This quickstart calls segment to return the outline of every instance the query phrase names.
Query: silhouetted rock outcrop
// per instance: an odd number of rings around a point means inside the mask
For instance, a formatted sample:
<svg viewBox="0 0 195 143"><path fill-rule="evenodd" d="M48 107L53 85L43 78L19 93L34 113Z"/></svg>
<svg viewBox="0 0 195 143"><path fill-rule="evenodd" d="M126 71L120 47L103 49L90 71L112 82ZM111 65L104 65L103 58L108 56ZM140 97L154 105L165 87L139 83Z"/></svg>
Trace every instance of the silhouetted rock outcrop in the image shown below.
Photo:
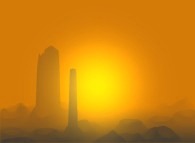
<svg viewBox="0 0 195 143"><path fill-rule="evenodd" d="M160 116L152 117L149 121L149 122L151 125L152 126L167 126L171 128L178 133L182 140L189 141L195 141L195 120L192 119L195 119L195 110L193 110L187 109L189 110L184 110L177 112L171 117L164 117Z"/></svg>
<svg viewBox="0 0 195 143"><path fill-rule="evenodd" d="M195 119L194 121L195 117L195 110L182 110L184 111L180 111L174 114L172 118L167 122L166 121L166 125L170 126L172 128L179 133L182 138L182 139L190 141L195 141Z"/></svg>
<svg viewBox="0 0 195 143"><path fill-rule="evenodd" d="M30 115L30 111L24 104L20 103L19 104L9 107L6 109L2 109L0 115L1 113L1 121L3 124L2 123L1 128L5 129L12 128L21 128L23 129L27 127L28 123L29 115Z"/></svg>
<svg viewBox="0 0 195 143"><path fill-rule="evenodd" d="M124 138L122 137L114 131L112 131L102 137L101 137L95 141L99 142L125 142Z"/></svg>
<svg viewBox="0 0 195 143"><path fill-rule="evenodd" d="M36 126L33 128L60 128L62 125L63 116L64 112L62 108L61 109L60 98L60 85L59 58L59 51L55 48L51 46L46 49L45 50L43 54L39 55L38 59L37 70L37 78L36 99L36 103L35 107L32 112L31 120L31 124L33 124Z"/></svg>
<svg viewBox="0 0 195 143"><path fill-rule="evenodd" d="M122 135L123 134L135 134L140 133L140 134L145 132L147 129L143 123L139 120L135 119L123 119L125 120L121 120L117 126L116 129L117 132Z"/></svg>
<svg viewBox="0 0 195 143"><path fill-rule="evenodd" d="M55 112L61 108L60 103L60 82L59 63L59 53L57 49L51 46L46 49L45 50L43 54L39 55L38 59L37 72L37 80L36 99L36 105L33 112L35 115L44 114L49 114L53 112Z"/></svg>
<svg viewBox="0 0 195 143"><path fill-rule="evenodd" d="M180 139L178 135L171 129L165 126L161 126L159 127L155 127L150 129L146 132L144 136L147 141L179 141Z"/></svg>

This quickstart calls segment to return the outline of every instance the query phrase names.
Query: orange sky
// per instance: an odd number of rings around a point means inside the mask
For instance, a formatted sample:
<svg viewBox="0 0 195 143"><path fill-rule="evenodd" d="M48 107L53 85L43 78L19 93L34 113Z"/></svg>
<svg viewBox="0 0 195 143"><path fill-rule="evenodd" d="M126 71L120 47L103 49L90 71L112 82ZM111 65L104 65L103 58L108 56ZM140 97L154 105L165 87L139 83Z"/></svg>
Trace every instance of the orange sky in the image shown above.
<svg viewBox="0 0 195 143"><path fill-rule="evenodd" d="M0 36L1 42L0 63L1 67L0 74L1 83L0 98L0 107L10 106L19 102L23 102L29 106L33 106L35 102L36 80L36 66L39 53L43 53L44 49L51 45L60 50L61 76L61 92L62 104L66 107L67 100L68 78L69 68L74 67L78 69L79 80L83 79L90 70L92 70L92 78L96 67L107 68L106 75L113 71L112 76L116 75L119 87L115 89L117 95L121 94L118 107L115 103L113 107L118 109L113 116L119 115L125 117L158 114L169 114L181 109L194 108L195 92L194 87L195 75L194 60L195 47L194 36L195 30L194 9L195 3L191 1L169 0L162 0L158 1L154 0L143 1L139 0L135 1L125 0L116 1L110 0L101 0L95 1L87 0L66 2L62 0L53 1L49 0L42 1L34 0L30 1L22 0L0 1ZM90 115L91 110L84 109L80 116ZM85 97L81 95L86 93L83 88L79 85L80 95L80 99ZM79 104L82 106L88 102L83 102ZM98 66L94 66L96 60ZM89 118L97 118L95 117L89 116ZM116 87L118 84L112 84Z"/></svg>

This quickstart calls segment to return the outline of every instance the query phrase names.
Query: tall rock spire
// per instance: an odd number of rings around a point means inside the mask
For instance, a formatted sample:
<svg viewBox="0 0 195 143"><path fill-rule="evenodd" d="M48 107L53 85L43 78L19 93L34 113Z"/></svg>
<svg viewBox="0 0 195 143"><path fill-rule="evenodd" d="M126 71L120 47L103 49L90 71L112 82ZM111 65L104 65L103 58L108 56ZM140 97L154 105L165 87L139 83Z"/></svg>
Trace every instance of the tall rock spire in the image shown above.
<svg viewBox="0 0 195 143"><path fill-rule="evenodd" d="M76 75L77 77L76 73L76 69L71 69L70 71L69 92L69 110L68 125L69 128L76 129L78 128L78 120L77 105L77 82L76 77L77 79Z"/></svg>
<svg viewBox="0 0 195 143"><path fill-rule="evenodd" d="M60 103L60 78L59 59L59 53L57 49L51 46L46 49L45 49L44 53L38 56L37 71L37 78L36 97L36 104L34 109L32 113L32 117L34 117L38 119L44 119L43 123L40 123L39 126L41 126L50 127L53 123L50 122L50 120L57 116L62 110Z"/></svg>
<svg viewBox="0 0 195 143"><path fill-rule="evenodd" d="M78 119L77 102L77 80L76 69L72 69L70 70L69 93L69 108L68 119L68 123L67 127L65 131L67 139L68 140L81 140L83 137L83 135L79 127L78 126Z"/></svg>
<svg viewBox="0 0 195 143"><path fill-rule="evenodd" d="M54 108L60 106L60 82L59 63L59 54L58 50L51 46L47 48L42 55L39 55L37 71L37 90L36 101L37 107L38 107L42 110L46 110L51 106Z"/></svg>

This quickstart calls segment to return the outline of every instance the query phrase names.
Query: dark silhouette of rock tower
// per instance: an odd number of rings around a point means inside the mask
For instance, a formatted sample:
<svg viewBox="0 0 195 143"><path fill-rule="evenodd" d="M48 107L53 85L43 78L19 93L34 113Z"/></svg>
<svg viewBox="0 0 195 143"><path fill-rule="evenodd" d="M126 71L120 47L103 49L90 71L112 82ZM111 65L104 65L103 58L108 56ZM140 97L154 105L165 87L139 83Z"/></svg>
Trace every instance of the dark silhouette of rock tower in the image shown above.
<svg viewBox="0 0 195 143"><path fill-rule="evenodd" d="M78 119L77 102L77 80L76 69L71 69L70 72L69 90L69 110L68 119L68 123L65 133L66 131L66 134L68 138L68 139L73 140L81 139L82 134L81 131L78 126Z"/></svg>
<svg viewBox="0 0 195 143"><path fill-rule="evenodd" d="M70 79L69 94L69 111L68 124L68 128L72 128L73 130L78 128L78 120L77 105L77 90L76 71L75 69L71 69L70 72Z"/></svg>
<svg viewBox="0 0 195 143"><path fill-rule="evenodd" d="M48 116L49 115L54 114L60 110L61 109L60 104L60 81L59 62L59 54L58 50L51 46L47 48L41 56L40 54L38 58L37 73L37 80L36 99L36 105L33 112L34 115Z"/></svg>

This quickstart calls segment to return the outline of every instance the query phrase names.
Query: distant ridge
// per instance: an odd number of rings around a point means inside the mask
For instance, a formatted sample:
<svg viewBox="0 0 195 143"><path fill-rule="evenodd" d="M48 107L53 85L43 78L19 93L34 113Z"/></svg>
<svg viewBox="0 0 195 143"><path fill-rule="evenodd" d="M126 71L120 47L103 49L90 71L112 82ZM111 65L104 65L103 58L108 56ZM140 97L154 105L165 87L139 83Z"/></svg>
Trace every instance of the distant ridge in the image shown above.
<svg viewBox="0 0 195 143"><path fill-rule="evenodd" d="M116 129L117 133L122 134L137 134L137 133L141 134L147 131L147 129L143 122L141 120L135 119L124 119L122 120L118 123L118 124L115 129Z"/></svg>
<svg viewBox="0 0 195 143"><path fill-rule="evenodd" d="M97 142L125 142L124 138L119 135L114 131L113 130L111 131L102 137L100 137L100 138L95 141Z"/></svg>
<svg viewBox="0 0 195 143"><path fill-rule="evenodd" d="M155 127L150 129L146 132L144 136L147 142L148 141L163 141L161 142L166 141L180 141L180 139L178 135L171 129L165 126L161 126L159 127Z"/></svg>

